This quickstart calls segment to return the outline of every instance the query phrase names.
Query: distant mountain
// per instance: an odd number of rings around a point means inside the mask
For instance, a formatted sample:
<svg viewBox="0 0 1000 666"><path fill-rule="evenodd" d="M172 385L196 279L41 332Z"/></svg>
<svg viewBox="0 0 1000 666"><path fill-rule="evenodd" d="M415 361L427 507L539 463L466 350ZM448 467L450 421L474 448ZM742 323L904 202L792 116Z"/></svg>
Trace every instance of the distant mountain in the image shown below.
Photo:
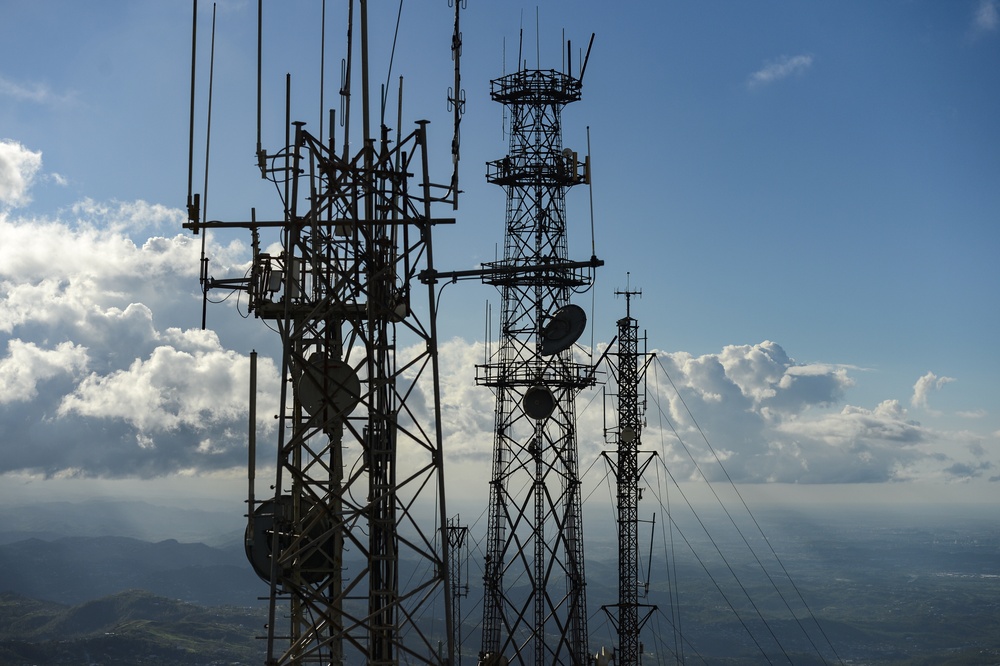
<svg viewBox="0 0 1000 666"><path fill-rule="evenodd" d="M0 591L10 591L27 597L66 604L77 604L132 589L144 589L161 596L206 605L253 606L266 588L249 566L241 546L218 549L198 543L180 543L173 539L152 543L130 538L107 537L69 537L48 541L32 539L0 546Z"/></svg>
<svg viewBox="0 0 1000 666"><path fill-rule="evenodd" d="M130 590L79 605L68 606L43 602L8 593L0 595L0 664L100 664L104 666L130 666L136 664L247 664L263 662L263 642L254 638L260 633L264 617L257 611L234 608L205 608L156 596L144 591Z"/></svg>
<svg viewBox="0 0 1000 666"><path fill-rule="evenodd" d="M193 509L161 506L139 501L124 501L95 499L82 502L46 502L20 505L0 506L0 544L11 543L35 537L48 541L63 537L76 536L85 537L120 536L155 542L172 538L184 542L200 542L215 546L228 545L242 540L245 519L236 505L230 510L222 508Z"/></svg>

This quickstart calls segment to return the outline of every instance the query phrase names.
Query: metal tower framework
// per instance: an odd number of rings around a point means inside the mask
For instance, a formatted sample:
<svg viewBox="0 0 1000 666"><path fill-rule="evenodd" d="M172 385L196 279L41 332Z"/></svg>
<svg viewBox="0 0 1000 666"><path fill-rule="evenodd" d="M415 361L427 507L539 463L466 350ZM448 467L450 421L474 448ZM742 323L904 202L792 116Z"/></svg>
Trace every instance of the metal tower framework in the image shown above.
<svg viewBox="0 0 1000 666"><path fill-rule="evenodd" d="M367 73L367 2L360 0L364 137L360 151L349 153L347 137L339 155L332 136L326 141L310 133L302 122L287 123L285 148L270 154L257 147L261 175L277 184L284 206L283 220L223 222L201 220L197 195L189 198L187 229L197 233L210 229L243 229L251 231L254 259L246 277L222 280L205 277L204 290L220 288L247 292L250 312L276 329L282 344L280 406L273 496L259 501L253 494L255 462L251 451L247 554L256 572L268 582L267 666L290 664L452 664L453 655L447 526L441 444L436 318L433 288L413 289L418 271L433 270L431 232L433 225L454 220L431 218L432 202L454 201L455 192L432 184L428 174L427 123L421 120L406 137L382 125L378 138L370 137ZM281 249L276 255L261 251L260 232L277 232Z"/></svg>
<svg viewBox="0 0 1000 666"><path fill-rule="evenodd" d="M642 295L640 291L627 290L614 292L626 298L626 316L617 321L617 352L608 354L617 387L617 426L606 431L606 437L616 448L616 456L613 460L607 451L602 454L608 461L615 473L617 507L619 599L617 604L603 606L618 634L618 644L615 654L615 666L639 666L641 658L640 632L656 606L639 603L639 590L643 585L639 576L638 504L640 498L639 481L653 454L640 464L641 431L644 423L645 403L645 372L653 356L639 351L639 344L646 342L638 334L638 321L631 316L630 305L632 296Z"/></svg>
<svg viewBox="0 0 1000 666"><path fill-rule="evenodd" d="M451 611L453 615L452 621L454 656L453 666L461 666L462 648L461 623L461 599L468 596L469 591L467 562L469 554L468 533L468 527L460 523L460 517L457 515L448 522L449 553L450 563L449 570L452 600Z"/></svg>
<svg viewBox="0 0 1000 666"><path fill-rule="evenodd" d="M487 163L487 180L507 190L506 228L503 259L484 265L483 281L499 288L502 302L499 346L488 362L477 367L477 383L493 388L496 396L495 426L486 551L481 662L546 665L588 663L587 619L575 397L581 389L595 382L591 366L574 361L571 347L544 356L542 349L546 321L567 304L573 292L591 286L593 269L603 261L575 262L568 261L565 192L571 186L589 182L589 157L580 163L575 152L562 149L562 107L581 98L582 78L555 71L523 69L492 81L492 99L506 106L510 115L510 142L507 157Z"/></svg>

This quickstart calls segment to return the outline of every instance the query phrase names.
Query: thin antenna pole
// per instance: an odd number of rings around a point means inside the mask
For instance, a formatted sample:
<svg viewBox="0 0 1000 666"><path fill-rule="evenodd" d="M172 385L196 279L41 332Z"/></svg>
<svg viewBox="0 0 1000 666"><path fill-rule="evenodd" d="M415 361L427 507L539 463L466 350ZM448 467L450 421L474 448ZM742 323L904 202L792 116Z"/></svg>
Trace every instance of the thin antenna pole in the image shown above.
<svg viewBox="0 0 1000 666"><path fill-rule="evenodd" d="M291 124L290 118L291 114L291 74L286 72L285 101L285 138L284 143L285 147L284 168L285 175L284 182L284 195L285 221L290 223L291 219L292 202L290 200L290 183L292 179L291 162L291 138L290 136Z"/></svg>
<svg viewBox="0 0 1000 666"><path fill-rule="evenodd" d="M536 69L541 69L540 64L540 11L538 6L536 4Z"/></svg>
<svg viewBox="0 0 1000 666"><path fill-rule="evenodd" d="M522 25L519 30L519 38L518 55L517 68L518 72L522 67L523 47L523 13L521 21Z"/></svg>
<svg viewBox="0 0 1000 666"><path fill-rule="evenodd" d="M583 79L587 65L589 61L589 58L595 37L595 33L592 33L584 59L581 67L580 78L581 84Z"/></svg>
<svg viewBox="0 0 1000 666"><path fill-rule="evenodd" d="M324 136L324 111L325 105L324 101L325 89L325 51L326 5L326 0L323 0L321 8L321 37L320 60L319 109L319 142L323 144Z"/></svg>
<svg viewBox="0 0 1000 666"><path fill-rule="evenodd" d="M572 44L571 40L565 42L565 50L566 65L564 71L570 76L572 76Z"/></svg>
<svg viewBox="0 0 1000 666"><path fill-rule="evenodd" d="M592 179L588 170L587 174L590 212L591 233L592 241L592 256L596 256L596 249L595 230L594 215L593 188ZM590 128L588 124L586 129L587 139L587 159L590 160L591 154Z"/></svg>
<svg viewBox="0 0 1000 666"><path fill-rule="evenodd" d="M189 158L187 202L190 220L193 194L194 132L195 110L196 74L197 28L198 0L193 0L192 39L191 71L190 84L190 107L189 130Z"/></svg>
<svg viewBox="0 0 1000 666"><path fill-rule="evenodd" d="M454 4L455 11L452 44L452 56L454 63L454 87L450 92L448 101L452 108L454 115L453 119L454 125L453 129L452 152L453 167L452 180L450 185L453 209L458 210L460 148L461 140L460 127L462 115L464 114L464 91L461 87L461 70L462 34L460 28L460 11L465 0L452 0Z"/></svg>
<svg viewBox="0 0 1000 666"><path fill-rule="evenodd" d="M382 89L380 112L380 124L385 125L385 117L389 84L391 77L395 51L401 19L403 0L400 0L397 15L396 25L393 40L388 66L386 82Z"/></svg>
<svg viewBox="0 0 1000 666"><path fill-rule="evenodd" d="M350 124L350 111L351 79L353 52L354 0L349 0L348 6L347 37L347 59L342 61L341 116L341 121L344 131L343 158L347 160L349 148Z"/></svg>
<svg viewBox="0 0 1000 666"><path fill-rule="evenodd" d="M368 23L367 0L360 0L361 24L361 47L362 69L362 102L363 124L363 141L366 145L371 137L370 126L370 114L368 58ZM366 219L371 219L371 216L367 216Z"/></svg>
<svg viewBox="0 0 1000 666"><path fill-rule="evenodd" d="M261 170L261 174L262 178L266 177L266 164L263 152L261 135L262 99L262 40L263 10L262 8L263 0L258 0L257 23L257 87L256 110L256 152L258 160L258 165Z"/></svg>
<svg viewBox="0 0 1000 666"><path fill-rule="evenodd" d="M253 534L253 529L255 502L255 472L256 450L256 403L257 381L257 352L253 350L250 356L249 393L249 403L248 407L249 415L248 442L248 509L249 533Z"/></svg>
<svg viewBox="0 0 1000 666"><path fill-rule="evenodd" d="M502 107L502 117L501 140L506 141L507 134L506 133L506 118L507 108L504 104ZM506 77L506 38L504 37L502 41L502 69L501 67L502 76Z"/></svg>
<svg viewBox="0 0 1000 666"><path fill-rule="evenodd" d="M216 22L216 3L213 3L212 26L211 32L210 51L209 88L207 110L206 149L205 172L203 203L203 209L207 214L208 194L208 174L211 132L212 108L214 81L214 57Z"/></svg>
<svg viewBox="0 0 1000 666"><path fill-rule="evenodd" d="M216 4L213 2L213 10L210 55L209 86L207 114L205 162L202 212L203 210L203 219L207 219L207 207L209 199L208 194L211 135L213 90L214 86L214 57L216 18ZM206 245L208 229L201 236L201 266L202 272L201 279L203 291L202 314L202 330L206 330L207 324L208 258L206 256Z"/></svg>

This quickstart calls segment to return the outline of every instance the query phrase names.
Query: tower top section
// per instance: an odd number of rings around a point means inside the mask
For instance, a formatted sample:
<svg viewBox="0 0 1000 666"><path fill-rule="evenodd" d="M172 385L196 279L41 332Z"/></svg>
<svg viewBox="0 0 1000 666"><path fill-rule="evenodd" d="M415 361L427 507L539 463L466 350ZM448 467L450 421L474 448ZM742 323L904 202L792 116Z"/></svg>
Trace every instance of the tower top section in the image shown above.
<svg viewBox="0 0 1000 666"><path fill-rule="evenodd" d="M491 99L506 105L527 104L567 104L581 99L582 79L554 70L535 70L523 69L491 81Z"/></svg>

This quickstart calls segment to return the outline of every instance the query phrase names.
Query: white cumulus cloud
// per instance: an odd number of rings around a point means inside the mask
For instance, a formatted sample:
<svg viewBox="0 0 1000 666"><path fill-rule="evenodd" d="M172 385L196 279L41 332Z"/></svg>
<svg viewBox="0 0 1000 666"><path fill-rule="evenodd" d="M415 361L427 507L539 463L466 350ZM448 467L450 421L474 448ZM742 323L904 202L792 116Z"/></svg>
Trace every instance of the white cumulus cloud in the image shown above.
<svg viewBox="0 0 1000 666"><path fill-rule="evenodd" d="M0 360L0 403L10 403L23 402L35 399L38 395L38 383L63 375L72 376L85 368L87 364L87 350L67 340L50 349L43 348L32 342L13 339L8 341L8 355Z"/></svg>
<svg viewBox="0 0 1000 666"><path fill-rule="evenodd" d="M19 471L49 475L140 477L245 466L249 348L239 351L226 347L215 332L192 328L201 320L198 270L201 240L180 231L184 211L142 201L97 202L86 198L57 217L18 218L11 207L0 211L0 351L0 419L5 435L0 441L0 472ZM262 355L258 363L259 406L264 414L277 414L278 370L273 360ZM216 267L228 274L241 274L246 262L244 246L208 244ZM270 418L260 418L261 434L267 435L274 424ZM24 179L18 197L27 198L31 179ZM16 155L35 154L23 148Z"/></svg>
<svg viewBox="0 0 1000 666"><path fill-rule="evenodd" d="M929 409L929 396L932 391L939 390L946 384L956 381L954 378L944 376L939 377L932 372L928 372L919 378L913 387L913 394L911 398L911 405L915 408Z"/></svg>
<svg viewBox="0 0 1000 666"><path fill-rule="evenodd" d="M30 188L42 165L42 155L40 151L31 151L18 142L7 140L0 140L0 211L5 207L20 207L30 202Z"/></svg>

